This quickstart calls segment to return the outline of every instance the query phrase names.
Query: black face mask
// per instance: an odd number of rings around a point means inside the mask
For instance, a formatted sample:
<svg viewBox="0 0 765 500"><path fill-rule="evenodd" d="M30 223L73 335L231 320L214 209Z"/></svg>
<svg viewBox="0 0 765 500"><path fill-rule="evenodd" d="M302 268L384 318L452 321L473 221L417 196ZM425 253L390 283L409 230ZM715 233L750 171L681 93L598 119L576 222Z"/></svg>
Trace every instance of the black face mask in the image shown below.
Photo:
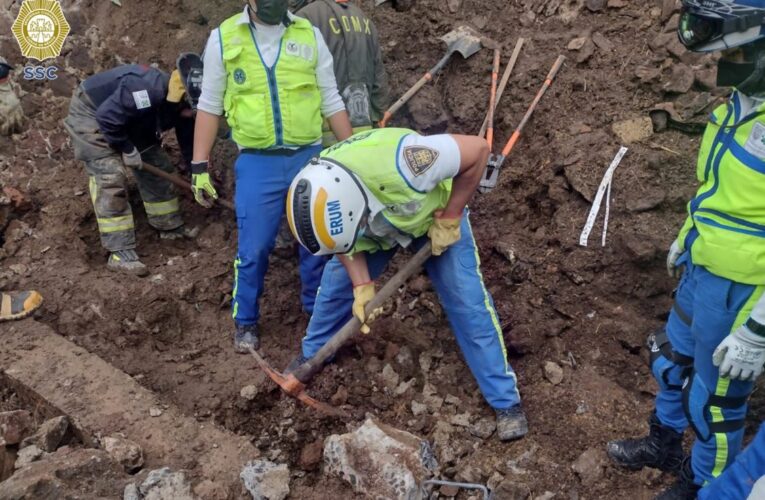
<svg viewBox="0 0 765 500"><path fill-rule="evenodd" d="M735 88L747 96L760 96L765 94L765 52L760 52L754 56L755 58L754 62L733 62L722 58L718 61L717 80L717 85L722 87L726 86Z"/></svg>
<svg viewBox="0 0 765 500"><path fill-rule="evenodd" d="M0 80L2 80L6 78L10 74L11 68L10 66L0 63Z"/></svg>
<svg viewBox="0 0 765 500"><path fill-rule="evenodd" d="M284 21L286 17L288 9L288 0L255 0L256 11L256 15L258 19L269 25L277 25Z"/></svg>

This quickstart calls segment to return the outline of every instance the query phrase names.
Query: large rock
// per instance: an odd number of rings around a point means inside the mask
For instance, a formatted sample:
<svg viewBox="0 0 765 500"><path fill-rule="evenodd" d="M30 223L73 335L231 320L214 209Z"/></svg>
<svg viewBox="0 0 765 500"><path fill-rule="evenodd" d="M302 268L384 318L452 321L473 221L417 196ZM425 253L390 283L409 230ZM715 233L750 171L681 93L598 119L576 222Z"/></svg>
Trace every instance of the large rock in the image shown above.
<svg viewBox="0 0 765 500"><path fill-rule="evenodd" d="M0 413L0 446L14 445L19 443L26 437L32 433L34 429L34 421L30 413L25 410L18 410Z"/></svg>
<svg viewBox="0 0 765 500"><path fill-rule="evenodd" d="M124 488L123 496L123 500L197 500L197 498L192 492L190 484L183 472L173 472L169 467L150 471L145 479L140 486L131 483Z"/></svg>
<svg viewBox="0 0 765 500"><path fill-rule="evenodd" d="M21 446L23 448L30 445L36 445L42 450L48 452L54 452L63 442L69 429L69 419L65 416L58 416L44 422L36 432L22 441Z"/></svg>
<svg viewBox="0 0 765 500"><path fill-rule="evenodd" d="M92 449L74 449L63 447L55 453L48 455L42 460L31 463L20 469L8 479L0 483L0 499L19 499L110 498L118 498L128 478L120 467L111 460L105 451Z"/></svg>
<svg viewBox="0 0 765 500"><path fill-rule="evenodd" d="M144 462L143 452L140 446L133 442L121 437L107 437L103 439L103 447L112 458L124 468L126 472L131 473L138 470L143 466Z"/></svg>
<svg viewBox="0 0 765 500"><path fill-rule="evenodd" d="M327 472L340 476L351 485L356 492L363 493L372 498L409 499L419 498L420 484L435 472L437 466L427 443L419 438L407 432L395 429L368 418L363 425L354 432L342 435L333 435L327 438L324 449L324 465Z"/></svg>
<svg viewBox="0 0 765 500"><path fill-rule="evenodd" d="M253 500L282 500L288 496L290 491L289 485L290 477L290 472L288 467L284 464L279 465L267 460L255 460L247 463L241 472L240 477L244 483L245 487L252 496Z"/></svg>
<svg viewBox="0 0 765 500"><path fill-rule="evenodd" d="M592 485L603 477L606 463L605 452L599 448L591 448L581 454L579 458L572 464L572 468L576 474L580 477L583 485L587 486Z"/></svg>

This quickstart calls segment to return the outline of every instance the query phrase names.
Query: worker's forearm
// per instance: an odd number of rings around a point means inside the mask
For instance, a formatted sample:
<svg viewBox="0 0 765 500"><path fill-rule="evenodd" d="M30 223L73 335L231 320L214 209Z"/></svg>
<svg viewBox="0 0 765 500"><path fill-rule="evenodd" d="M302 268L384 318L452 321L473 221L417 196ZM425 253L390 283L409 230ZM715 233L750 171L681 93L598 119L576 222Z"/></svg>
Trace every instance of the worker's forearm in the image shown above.
<svg viewBox="0 0 765 500"><path fill-rule="evenodd" d="M372 281L369 272L366 260L366 256L365 252L359 252L352 256L338 255L338 258L345 268L352 282L354 287Z"/></svg>
<svg viewBox="0 0 765 500"><path fill-rule="evenodd" d="M208 161L209 157L217 135L220 117L216 115L199 110L197 113L194 134L194 141L192 161L198 162L203 161Z"/></svg>
<svg viewBox="0 0 765 500"><path fill-rule="evenodd" d="M330 127L338 141L342 141L348 138L352 135L352 129L347 112L343 110L328 117Z"/></svg>

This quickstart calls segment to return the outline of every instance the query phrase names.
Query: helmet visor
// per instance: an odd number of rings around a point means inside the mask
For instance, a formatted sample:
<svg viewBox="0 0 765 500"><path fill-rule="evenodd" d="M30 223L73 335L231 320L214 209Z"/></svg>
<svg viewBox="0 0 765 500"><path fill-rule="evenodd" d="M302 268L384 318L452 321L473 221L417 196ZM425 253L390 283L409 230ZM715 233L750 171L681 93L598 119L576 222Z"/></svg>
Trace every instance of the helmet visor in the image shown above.
<svg viewBox="0 0 765 500"><path fill-rule="evenodd" d="M684 46L690 50L710 43L723 37L724 33L724 20L720 18L711 18L694 14L686 10L681 13L678 28L678 35L681 42Z"/></svg>

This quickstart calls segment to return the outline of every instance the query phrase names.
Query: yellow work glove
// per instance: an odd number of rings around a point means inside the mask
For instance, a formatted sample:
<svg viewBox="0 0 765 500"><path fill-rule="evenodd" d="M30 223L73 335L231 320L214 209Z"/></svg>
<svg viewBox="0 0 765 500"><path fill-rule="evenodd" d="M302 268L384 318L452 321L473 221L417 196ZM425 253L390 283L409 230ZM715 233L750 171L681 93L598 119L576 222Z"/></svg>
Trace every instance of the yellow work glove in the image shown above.
<svg viewBox="0 0 765 500"><path fill-rule="evenodd" d="M375 295L375 289L374 282L369 282L354 286L353 290L354 300L352 308L353 315L362 323L360 330L363 334L368 334L370 331L368 324L372 322L378 315L382 313L382 307L377 308L372 311L367 318L365 311L366 305L372 300Z"/></svg>
<svg viewBox="0 0 765 500"><path fill-rule="evenodd" d="M217 199L218 195L212 183L208 171L207 173L208 162L191 162L192 180L192 190L196 201L204 207L209 208L213 205L213 201Z"/></svg>
<svg viewBox="0 0 765 500"><path fill-rule="evenodd" d="M458 241L461 236L460 231L461 217L453 218L442 217L442 211L437 211L434 215L434 221L428 231L428 237L430 238L432 246L432 255L437 256L441 255L447 248Z"/></svg>

